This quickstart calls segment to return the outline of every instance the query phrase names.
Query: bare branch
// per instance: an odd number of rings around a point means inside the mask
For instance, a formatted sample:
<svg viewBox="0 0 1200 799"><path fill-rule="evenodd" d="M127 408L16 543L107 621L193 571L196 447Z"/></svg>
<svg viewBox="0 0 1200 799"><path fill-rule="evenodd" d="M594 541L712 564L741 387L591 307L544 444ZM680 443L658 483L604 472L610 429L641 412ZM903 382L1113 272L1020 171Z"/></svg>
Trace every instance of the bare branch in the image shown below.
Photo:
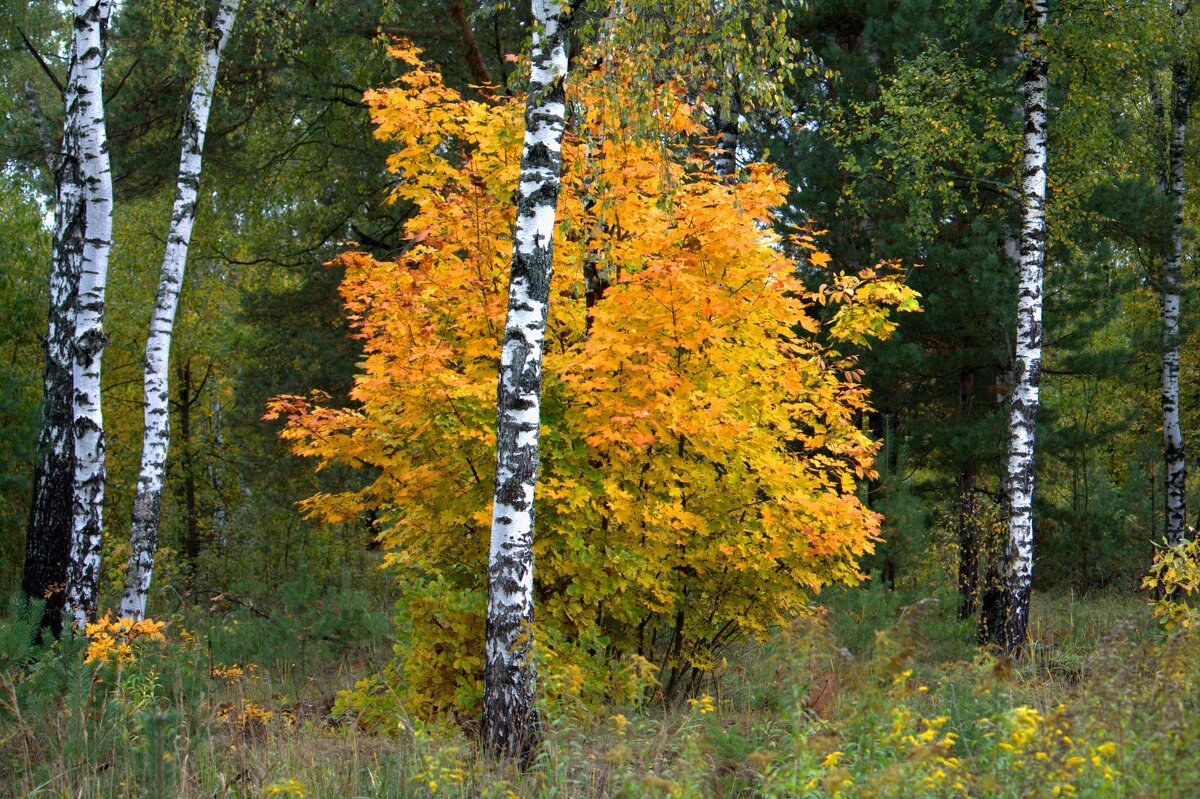
<svg viewBox="0 0 1200 799"><path fill-rule="evenodd" d="M141 58L138 56L118 82L116 86L105 99L106 103L110 102L116 98L122 89L128 79L134 70L140 63Z"/></svg>
<svg viewBox="0 0 1200 799"><path fill-rule="evenodd" d="M51 138L46 124L46 120L39 101L36 88L31 80L26 80L24 86L25 95L41 142L46 161L52 180L57 172L60 155Z"/></svg>
<svg viewBox="0 0 1200 799"><path fill-rule="evenodd" d="M21 28L18 27L17 30L26 48L35 59L43 71L50 79L57 89L61 96L64 92L64 85L52 70L38 50L37 50Z"/></svg>
<svg viewBox="0 0 1200 799"><path fill-rule="evenodd" d="M491 88L494 84L492 76L477 45L472 27L466 14L462 0L446 0L445 4L448 12L459 29L460 37L465 50L465 60L473 81L483 94L492 94Z"/></svg>

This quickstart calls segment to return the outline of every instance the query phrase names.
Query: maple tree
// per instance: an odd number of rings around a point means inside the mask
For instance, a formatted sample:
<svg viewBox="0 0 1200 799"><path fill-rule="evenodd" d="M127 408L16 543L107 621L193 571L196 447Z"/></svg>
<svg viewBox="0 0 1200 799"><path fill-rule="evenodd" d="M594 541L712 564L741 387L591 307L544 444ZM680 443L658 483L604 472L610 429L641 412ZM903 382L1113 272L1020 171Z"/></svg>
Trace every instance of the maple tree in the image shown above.
<svg viewBox="0 0 1200 799"><path fill-rule="evenodd" d="M561 660L637 652L665 666L664 687L671 694L687 676L710 667L720 646L791 617L825 584L858 579L855 557L871 550L880 522L856 497L856 481L871 474L875 445L857 423L869 402L853 357L843 350L891 333L891 309L916 310L916 296L889 265L847 273L833 272L812 292L797 277L797 269L826 270L831 260L805 231L785 242L770 226L786 187L770 167L751 164L736 184L716 173L694 112L665 84L657 101L661 135L638 135L619 111L622 80L592 75L573 89L581 127L606 126L606 136L567 135L544 366L536 576L537 634ZM412 246L393 262L351 251L340 258L346 309L366 351L348 409L325 407L321 395L277 397L268 415L288 419L283 433L300 455L374 469L377 476L359 491L316 495L303 504L311 516L331 522L374 511L389 563L405 585L400 616L410 633L400 665L412 709L430 714L478 700L496 413L495 385L512 235L512 203L520 157L523 105L518 99L487 103L463 99L407 46L392 51L409 68L396 87L367 93L379 136L398 145L389 167L402 176L394 195L420 209L408 223ZM581 263L598 249L612 278L586 333ZM802 265L785 253L808 253Z"/></svg>

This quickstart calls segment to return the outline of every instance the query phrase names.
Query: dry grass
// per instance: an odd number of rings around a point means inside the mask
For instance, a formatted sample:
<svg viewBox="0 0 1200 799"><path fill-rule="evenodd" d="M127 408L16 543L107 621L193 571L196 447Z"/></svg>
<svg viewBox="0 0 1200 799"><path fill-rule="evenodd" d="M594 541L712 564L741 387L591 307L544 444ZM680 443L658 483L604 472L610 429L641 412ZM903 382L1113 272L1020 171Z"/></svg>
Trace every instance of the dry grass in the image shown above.
<svg viewBox="0 0 1200 799"><path fill-rule="evenodd" d="M913 612L886 609L873 619L861 604L853 611L857 653L842 648L837 607L822 619L804 621L769 642L739 647L706 685L713 705L590 708L564 701L546 709L546 745L535 769L525 774L480 759L474 742L455 729L397 718L393 728L366 731L351 719L330 716L331 693L359 676L345 664L371 657L332 658L303 674L265 667L255 676L229 681L213 677L209 653L200 645L142 653L140 663L117 672L81 666L78 646L30 662L0 661L0 795L95 799L136 796L206 799L277 796L332 797L588 797L961 796L950 776L972 796L1037 796L1054 783L1094 796L1183 796L1200 755L1200 726L1192 721L1199 706L1200 644L1190 638L1161 643L1141 597L1037 595L1032 616L1034 642L1029 660L1016 664L981 659L966 640L952 647L951 638L971 632L954 621L944 603L926 603ZM1033 737L1048 764L1013 769L1014 757L996 746L1021 706L1049 724L1072 724L1072 745ZM934 727L957 737L941 749L905 744L899 730L916 740ZM1115 754L1100 759L1119 776L1106 780L1100 767L1073 763L1111 741ZM956 757L962 772L937 778L937 757ZM953 651L950 661L933 655Z"/></svg>

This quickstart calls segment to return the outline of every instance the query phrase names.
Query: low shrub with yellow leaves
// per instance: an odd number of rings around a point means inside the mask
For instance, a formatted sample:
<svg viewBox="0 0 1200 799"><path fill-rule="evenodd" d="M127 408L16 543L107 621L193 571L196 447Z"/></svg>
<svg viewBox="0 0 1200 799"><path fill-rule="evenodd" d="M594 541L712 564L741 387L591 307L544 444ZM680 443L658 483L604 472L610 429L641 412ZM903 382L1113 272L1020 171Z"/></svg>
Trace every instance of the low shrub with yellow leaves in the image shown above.
<svg viewBox="0 0 1200 799"><path fill-rule="evenodd" d="M254 678L258 669L257 665L252 663L243 665L234 663L224 666L214 664L211 669L211 677L215 680L230 685L235 685Z"/></svg>
<svg viewBox="0 0 1200 799"><path fill-rule="evenodd" d="M1045 713L1029 706L1019 706L973 721L973 744L969 749L961 745L959 734L949 728L949 715L926 716L905 705L893 707L891 728L878 740L853 740L854 748L836 749L819 758L808 756L809 774L803 789L814 796L871 798L929 798L1019 796L1059 797L1119 795L1117 780L1122 773L1113 764L1118 745L1111 741L1088 741L1072 734L1072 723L1064 705Z"/></svg>
<svg viewBox="0 0 1200 799"><path fill-rule="evenodd" d="M85 630L89 642L85 660L90 663L114 663L125 665L134 661L137 651L149 643L165 643L164 629L167 623L150 619L136 620L127 617L113 618L110 611L95 622L86 625Z"/></svg>
<svg viewBox="0 0 1200 799"><path fill-rule="evenodd" d="M213 712L214 719L234 729L245 732L263 732L274 715L273 711L254 702L243 700L234 702L225 702L218 705Z"/></svg>
<svg viewBox="0 0 1200 799"><path fill-rule="evenodd" d="M996 746L986 751L990 754L993 774L1010 771L1017 777L1017 781L1029 791L1048 792L1054 796L1097 795L1097 789L1113 785L1120 772L1113 766L1111 758L1116 752L1116 744L1110 741L1090 742L1084 740L1082 731L1074 732L1074 722L1065 705L1061 704L1044 713L1028 706L1018 706L1010 710L994 724L994 731L985 734ZM992 720L981 720L980 725L993 726Z"/></svg>
<svg viewBox="0 0 1200 799"><path fill-rule="evenodd" d="M451 745L436 747L427 746L422 732L418 731L414 737L419 752L418 759L418 767L412 775L411 781L422 793L431 797L464 795L464 789L478 773L478 764L472 753L460 747Z"/></svg>
<svg viewBox="0 0 1200 799"><path fill-rule="evenodd" d="M1200 584L1200 540L1192 538L1171 546L1157 548L1150 571L1142 582L1142 587L1157 592L1153 603L1155 616L1167 631L1188 631L1200 628L1200 614L1192 600Z"/></svg>

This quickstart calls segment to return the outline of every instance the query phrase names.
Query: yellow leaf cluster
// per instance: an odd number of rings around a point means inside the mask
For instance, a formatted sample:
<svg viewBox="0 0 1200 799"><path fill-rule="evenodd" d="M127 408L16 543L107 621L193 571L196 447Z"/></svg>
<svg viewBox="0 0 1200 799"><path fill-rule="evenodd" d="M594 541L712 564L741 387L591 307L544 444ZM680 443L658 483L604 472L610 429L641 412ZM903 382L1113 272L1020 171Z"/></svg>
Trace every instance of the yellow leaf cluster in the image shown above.
<svg viewBox="0 0 1200 799"><path fill-rule="evenodd" d="M1142 587L1157 592L1153 602L1154 615L1167 631L1194 631L1200 628L1200 613L1195 606L1193 598L1200 585L1200 540L1190 537L1173 546L1157 548L1151 569L1142 582Z"/></svg>
<svg viewBox="0 0 1200 799"><path fill-rule="evenodd" d="M167 623L151 619L135 620L129 617L113 618L110 611L93 623L86 624L85 631L90 643L84 660L90 663L114 663L123 665L131 663L135 658L135 648L138 642L165 642L163 630Z"/></svg>
<svg viewBox="0 0 1200 799"><path fill-rule="evenodd" d="M868 400L853 359L836 348L891 333L890 310L917 308L891 265L850 275L832 273L815 293L797 278L797 264L770 224L786 188L771 168L751 165L736 183L714 174L692 110L666 85L661 92L662 137L634 136L622 117L620 85L587 78L572 90L580 124L566 139L544 367L540 482L537 496L536 585L539 627L590 651L645 652L672 667L708 667L716 649L743 634L759 634L797 613L822 585L859 578L854 558L872 549L880 521L856 496L857 480L871 474L875 445L859 428ZM322 397L278 397L270 413L288 420L283 434L301 455L375 469L379 476L358 492L313 497L304 505L314 517L335 521L370 509L378 514L388 560L415 599L404 610L415 654L413 705L428 715L462 703L478 680L494 460L495 397L523 127L521 100L483 104L460 98L408 48L394 50L410 69L395 87L367 94L380 136L398 146L390 166L402 178L394 192L418 208L408 225L411 247L393 262L355 252L342 256L344 305L366 352L348 409L325 408ZM610 285L588 315L582 274L589 258ZM811 246L810 265L823 269L831 259Z"/></svg>

